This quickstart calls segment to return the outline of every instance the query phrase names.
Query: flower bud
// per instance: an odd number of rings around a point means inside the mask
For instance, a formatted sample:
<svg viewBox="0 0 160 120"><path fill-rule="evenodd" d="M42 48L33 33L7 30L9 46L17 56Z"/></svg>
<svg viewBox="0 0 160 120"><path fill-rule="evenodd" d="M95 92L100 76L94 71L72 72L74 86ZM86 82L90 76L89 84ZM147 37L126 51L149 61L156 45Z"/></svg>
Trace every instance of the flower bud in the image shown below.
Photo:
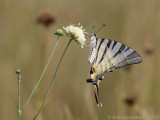
<svg viewBox="0 0 160 120"><path fill-rule="evenodd" d="M20 68L19 70L18 68L16 71L16 74L20 74L21 72Z"/></svg>
<svg viewBox="0 0 160 120"><path fill-rule="evenodd" d="M59 36L63 36L64 34L62 30L61 29L57 29L55 33L54 34Z"/></svg>

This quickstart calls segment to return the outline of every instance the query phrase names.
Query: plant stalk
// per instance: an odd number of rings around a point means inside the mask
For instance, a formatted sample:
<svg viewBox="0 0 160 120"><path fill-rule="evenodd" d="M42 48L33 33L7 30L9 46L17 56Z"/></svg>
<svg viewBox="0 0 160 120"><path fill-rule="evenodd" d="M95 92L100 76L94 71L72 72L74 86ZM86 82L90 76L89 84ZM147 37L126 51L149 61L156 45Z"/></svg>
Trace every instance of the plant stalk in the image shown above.
<svg viewBox="0 0 160 120"><path fill-rule="evenodd" d="M30 95L28 99L22 109L21 112L27 107L33 94L34 94L38 86L41 81L48 66L52 57L57 45L59 40L59 36L58 36L55 44L50 56L43 71L38 81Z"/></svg>
<svg viewBox="0 0 160 120"><path fill-rule="evenodd" d="M20 89L20 82L21 76L22 75L18 74L18 120L20 120L21 112L20 106L21 104Z"/></svg>
<svg viewBox="0 0 160 120"><path fill-rule="evenodd" d="M41 111L43 107L45 102L50 90L55 77L60 65L63 58L72 40L72 38L71 38L68 43L62 55L58 64L55 72L50 83L47 91L45 95L44 99L40 108L37 113L33 119L34 120L35 120L37 116L38 116Z"/></svg>

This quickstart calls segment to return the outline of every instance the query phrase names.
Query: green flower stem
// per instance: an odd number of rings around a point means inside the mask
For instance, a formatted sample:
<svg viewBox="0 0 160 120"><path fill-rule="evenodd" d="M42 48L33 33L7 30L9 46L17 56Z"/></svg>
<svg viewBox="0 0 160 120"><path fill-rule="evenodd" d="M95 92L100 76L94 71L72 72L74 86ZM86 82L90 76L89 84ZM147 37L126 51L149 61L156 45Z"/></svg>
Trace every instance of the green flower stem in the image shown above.
<svg viewBox="0 0 160 120"><path fill-rule="evenodd" d="M20 91L20 86L21 74L18 74L18 120L20 120L21 112L20 106L21 104Z"/></svg>
<svg viewBox="0 0 160 120"><path fill-rule="evenodd" d="M60 65L63 58L72 40L72 38L71 38L66 47L62 55L58 64L55 72L50 83L47 91L45 95L44 99L40 108L37 113L33 119L34 120L35 120L37 116L38 116L41 111L43 107L45 102L50 90L55 77Z"/></svg>
<svg viewBox="0 0 160 120"><path fill-rule="evenodd" d="M54 52L59 40L59 36L58 36L54 47L49 58L45 67L38 81L30 95L27 101L23 107L21 111L21 112L26 108L29 103L30 100L32 96L36 90L39 84L42 79L47 68L49 64Z"/></svg>

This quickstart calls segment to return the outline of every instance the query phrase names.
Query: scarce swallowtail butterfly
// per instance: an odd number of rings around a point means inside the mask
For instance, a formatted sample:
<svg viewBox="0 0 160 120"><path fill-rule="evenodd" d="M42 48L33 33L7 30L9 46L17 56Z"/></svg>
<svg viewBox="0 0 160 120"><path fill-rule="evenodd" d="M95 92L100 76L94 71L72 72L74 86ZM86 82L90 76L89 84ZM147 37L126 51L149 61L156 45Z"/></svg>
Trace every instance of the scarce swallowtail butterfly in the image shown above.
<svg viewBox="0 0 160 120"><path fill-rule="evenodd" d="M107 39L98 39L96 36L96 34L92 34L94 35L90 38L90 53L88 61L90 65L92 65L90 72L90 77L91 78L87 79L87 83L91 83L94 87L94 92L97 105L98 107L99 105L102 107L99 96L99 83L103 80L105 73L109 72L113 72L116 68L117 69L124 67L128 65L137 64L142 62L142 60L139 54L133 49L121 43Z"/></svg>

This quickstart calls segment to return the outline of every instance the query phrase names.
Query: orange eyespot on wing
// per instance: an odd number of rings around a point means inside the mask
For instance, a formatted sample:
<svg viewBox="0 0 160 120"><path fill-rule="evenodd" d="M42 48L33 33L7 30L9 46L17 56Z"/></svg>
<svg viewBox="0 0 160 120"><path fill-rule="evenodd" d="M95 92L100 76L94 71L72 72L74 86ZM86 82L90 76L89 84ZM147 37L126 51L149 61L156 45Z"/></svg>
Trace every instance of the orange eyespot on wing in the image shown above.
<svg viewBox="0 0 160 120"><path fill-rule="evenodd" d="M97 68L93 67L92 68L96 74L97 71Z"/></svg>

